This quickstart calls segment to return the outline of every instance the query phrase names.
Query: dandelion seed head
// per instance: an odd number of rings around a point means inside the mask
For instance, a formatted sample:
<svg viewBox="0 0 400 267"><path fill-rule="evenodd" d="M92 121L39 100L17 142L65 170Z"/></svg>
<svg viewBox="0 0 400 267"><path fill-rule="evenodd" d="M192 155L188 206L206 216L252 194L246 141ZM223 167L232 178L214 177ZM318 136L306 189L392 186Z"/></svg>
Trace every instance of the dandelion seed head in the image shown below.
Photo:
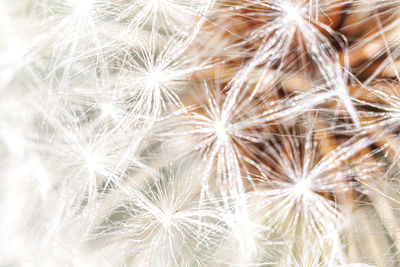
<svg viewBox="0 0 400 267"><path fill-rule="evenodd" d="M302 197L305 199L308 197L313 193L311 187L311 180L309 179L300 179L293 185L292 189L296 197Z"/></svg>
<svg viewBox="0 0 400 267"><path fill-rule="evenodd" d="M162 212L158 215L160 223L164 226L165 229L169 230L174 223L173 213L171 211L167 210L167 211Z"/></svg>
<svg viewBox="0 0 400 267"><path fill-rule="evenodd" d="M218 144L219 143L222 144L226 143L229 139L229 134L226 123L222 120L219 120L217 119L214 124L215 135L216 135Z"/></svg>
<svg viewBox="0 0 400 267"><path fill-rule="evenodd" d="M5 15L0 21L4 36L0 53L0 100L0 166L1 182L0 209L7 219L0 226L7 234L0 239L0 247L5 247L6 260L0 256L0 265L30 263L36 266L310 266L352 266L360 260L381 266L390 266L382 257L397 258L399 250L398 188L386 185L398 185L398 173L400 111L399 78L399 0L66 0L0 0L0 9ZM364 225L370 241L364 253L363 241L351 229L353 221ZM380 85L389 75L391 80L387 90ZM302 86L285 86L287 79ZM11 249L7 248L7 240L12 240ZM356 130L350 120L360 126Z"/></svg>
<svg viewBox="0 0 400 267"><path fill-rule="evenodd" d="M101 156L91 149L87 149L87 150L83 152L83 157L86 163L87 168L90 173L95 173L101 169L102 163L101 164L102 159Z"/></svg>
<svg viewBox="0 0 400 267"><path fill-rule="evenodd" d="M300 25L302 24L304 20L304 16L303 11L300 5L289 1L284 1L281 5L283 15L282 20L286 23L292 25Z"/></svg>
<svg viewBox="0 0 400 267"><path fill-rule="evenodd" d="M149 88L159 88L166 80L167 79L165 74L161 71L157 69L152 69L148 72L147 73L147 77L146 75L145 79Z"/></svg>

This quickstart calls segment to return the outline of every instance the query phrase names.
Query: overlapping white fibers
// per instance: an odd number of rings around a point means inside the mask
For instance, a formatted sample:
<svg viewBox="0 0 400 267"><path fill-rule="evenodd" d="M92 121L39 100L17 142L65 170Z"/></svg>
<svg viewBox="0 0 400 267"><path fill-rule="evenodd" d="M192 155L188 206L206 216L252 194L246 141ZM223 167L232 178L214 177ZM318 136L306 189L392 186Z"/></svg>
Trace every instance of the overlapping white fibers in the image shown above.
<svg viewBox="0 0 400 267"><path fill-rule="evenodd" d="M0 116L0 266L330 266L395 266L399 263L398 208L398 135L400 104L398 89L399 29L398 2L389 0L236 0L0 0ZM378 24L362 41L349 39L334 26L337 17L371 11ZM361 80L350 66L349 54L372 40L379 45L375 57L384 57L367 78ZM286 82L294 77L303 84L290 89ZM363 221L362 234L352 225ZM357 86L361 88L357 95L349 90ZM392 80L381 81L382 72ZM361 89L366 90L368 98L361 95Z"/></svg>

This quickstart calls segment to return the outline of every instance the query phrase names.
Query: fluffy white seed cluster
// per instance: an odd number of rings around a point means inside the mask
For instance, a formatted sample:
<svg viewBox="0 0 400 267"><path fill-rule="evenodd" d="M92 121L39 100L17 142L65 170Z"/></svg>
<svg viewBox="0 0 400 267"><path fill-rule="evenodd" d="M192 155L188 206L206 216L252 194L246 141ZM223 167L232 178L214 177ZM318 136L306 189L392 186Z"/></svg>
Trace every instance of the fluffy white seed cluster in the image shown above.
<svg viewBox="0 0 400 267"><path fill-rule="evenodd" d="M0 266L151 266L284 266L313 267L398 266L400 262L400 161L400 44L400 4L390 0L0 0L0 224Z"/></svg>

